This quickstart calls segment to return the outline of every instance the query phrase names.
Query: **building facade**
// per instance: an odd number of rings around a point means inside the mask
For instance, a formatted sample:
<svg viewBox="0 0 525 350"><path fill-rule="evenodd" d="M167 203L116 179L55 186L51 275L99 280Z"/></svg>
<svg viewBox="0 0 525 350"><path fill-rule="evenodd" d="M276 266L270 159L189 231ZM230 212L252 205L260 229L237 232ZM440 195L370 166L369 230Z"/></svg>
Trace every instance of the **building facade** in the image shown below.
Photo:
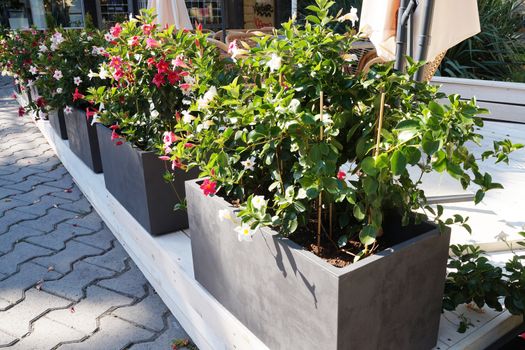
<svg viewBox="0 0 525 350"><path fill-rule="evenodd" d="M15 29L22 29L33 27L44 30L54 24L67 28L83 28L89 15L93 22L98 28L107 28L117 21L123 21L131 14L137 14L141 8L147 7L147 0L0 0L0 25L6 28ZM199 22L206 28L214 30L237 28L257 28L274 26L289 18L291 0L185 0L188 11L192 22Z"/></svg>

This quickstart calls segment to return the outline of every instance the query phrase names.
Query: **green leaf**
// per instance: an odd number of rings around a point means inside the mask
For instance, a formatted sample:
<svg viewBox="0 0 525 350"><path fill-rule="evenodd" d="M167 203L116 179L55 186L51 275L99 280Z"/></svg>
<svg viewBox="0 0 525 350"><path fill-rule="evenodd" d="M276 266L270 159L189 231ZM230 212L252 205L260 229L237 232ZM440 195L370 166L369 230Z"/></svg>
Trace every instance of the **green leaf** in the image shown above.
<svg viewBox="0 0 525 350"><path fill-rule="evenodd" d="M401 150L396 150L393 154L391 158L391 169L394 175L401 175L405 170L407 165L407 161L405 156Z"/></svg>
<svg viewBox="0 0 525 350"><path fill-rule="evenodd" d="M414 120L404 120L400 122L399 122L395 128L395 129L400 131L405 130L416 130L418 129L420 124L418 121Z"/></svg>
<svg viewBox="0 0 525 350"><path fill-rule="evenodd" d="M347 244L348 240L348 235L342 235L338 240L338 244L339 248L343 248Z"/></svg>
<svg viewBox="0 0 525 350"><path fill-rule="evenodd" d="M434 101L431 101L429 104L429 108L432 113L438 116L442 116L444 115L444 111L443 107Z"/></svg>
<svg viewBox="0 0 525 350"><path fill-rule="evenodd" d="M367 176L363 180L363 187L367 196L370 196L376 194L377 190L379 185L377 180L375 178Z"/></svg>
<svg viewBox="0 0 525 350"><path fill-rule="evenodd" d="M370 225L366 225L361 231L359 235L360 240L363 244L367 246L373 244L375 241L377 233L377 230L374 226Z"/></svg>
<svg viewBox="0 0 525 350"><path fill-rule="evenodd" d="M378 170L375 165L375 161L374 158L370 157L367 157L361 161L361 168L365 174L372 176L373 176L377 175L378 171Z"/></svg>
<svg viewBox="0 0 525 350"><path fill-rule="evenodd" d="M439 140L435 140L431 132L427 131L424 135L422 141L422 145L423 151L429 155L431 155L435 153L439 148L440 144Z"/></svg>
<svg viewBox="0 0 525 350"><path fill-rule="evenodd" d="M432 164L433 169L440 173L446 170L446 164L447 166L446 158L446 154L443 150L439 150L436 154L436 159Z"/></svg>
<svg viewBox="0 0 525 350"><path fill-rule="evenodd" d="M362 221L365 217L365 211L362 204L360 203L356 205L355 205L353 209L353 214L355 218L359 221Z"/></svg>
<svg viewBox="0 0 525 350"><path fill-rule="evenodd" d="M421 158L421 152L418 148L414 147L406 147L402 150L407 160L408 164L412 165L416 165L419 161Z"/></svg>
<svg viewBox="0 0 525 350"><path fill-rule="evenodd" d="M475 195L475 204L476 204L480 203L483 199L485 195L485 192L481 189L477 191Z"/></svg>

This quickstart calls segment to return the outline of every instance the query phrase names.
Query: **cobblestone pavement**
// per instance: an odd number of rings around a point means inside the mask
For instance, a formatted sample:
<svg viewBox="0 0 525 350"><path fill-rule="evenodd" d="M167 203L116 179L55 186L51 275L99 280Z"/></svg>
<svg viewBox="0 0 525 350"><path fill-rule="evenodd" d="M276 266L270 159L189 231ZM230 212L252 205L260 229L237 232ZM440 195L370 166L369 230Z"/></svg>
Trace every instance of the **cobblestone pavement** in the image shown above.
<svg viewBox="0 0 525 350"><path fill-rule="evenodd" d="M36 127L27 117L17 117L18 106L8 97L12 91L11 84L7 85L5 80L0 80L0 347L28 350L37 349L171 349L172 339L188 338L185 332L110 231L84 197Z"/></svg>

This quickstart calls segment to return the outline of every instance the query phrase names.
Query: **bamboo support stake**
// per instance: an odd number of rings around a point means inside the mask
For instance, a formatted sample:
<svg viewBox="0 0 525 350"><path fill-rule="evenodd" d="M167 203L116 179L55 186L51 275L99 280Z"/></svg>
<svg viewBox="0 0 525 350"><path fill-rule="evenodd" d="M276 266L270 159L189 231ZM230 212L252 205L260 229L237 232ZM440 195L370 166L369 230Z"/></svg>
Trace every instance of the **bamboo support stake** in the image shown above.
<svg viewBox="0 0 525 350"><path fill-rule="evenodd" d="M332 222L333 216L333 205L331 202L329 205L329 236L332 241L333 238L333 234L332 236L333 230L333 226Z"/></svg>
<svg viewBox="0 0 525 350"><path fill-rule="evenodd" d="M317 237L317 244L318 250L320 253L321 243L321 239L322 217L322 191L320 191L318 201L318 214ZM320 140L322 141L324 137L323 111L324 100L324 96L323 91L320 91L320 118L321 122L320 135Z"/></svg>
<svg viewBox="0 0 525 350"><path fill-rule="evenodd" d="M377 128L376 144L374 157L379 155L380 142L382 126L383 122L384 113L385 99L386 94L383 92L381 95L380 110Z"/></svg>

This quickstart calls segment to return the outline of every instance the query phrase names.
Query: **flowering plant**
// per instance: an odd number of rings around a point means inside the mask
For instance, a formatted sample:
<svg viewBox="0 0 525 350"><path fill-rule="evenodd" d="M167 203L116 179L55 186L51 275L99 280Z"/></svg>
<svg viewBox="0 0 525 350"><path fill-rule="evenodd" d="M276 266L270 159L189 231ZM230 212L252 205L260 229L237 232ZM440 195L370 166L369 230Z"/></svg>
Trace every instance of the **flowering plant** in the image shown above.
<svg viewBox="0 0 525 350"><path fill-rule="evenodd" d="M199 29L194 33L185 30L175 31L174 27L157 28L151 11L143 10L142 15L125 23L115 25L105 37L109 41L107 61L101 64L97 72L91 72L90 76L109 81L111 86L107 88L90 88L88 98L103 105L103 109L95 111L98 121L113 128L113 138L123 137L144 150L153 150L159 137L162 133L171 131L180 117L184 118L184 111L193 99L195 94L202 92L220 74L215 74L213 69L220 71L219 53L215 48L207 43L205 34Z"/></svg>
<svg viewBox="0 0 525 350"><path fill-rule="evenodd" d="M37 86L41 101L36 100L36 108L57 109L62 109L66 115L71 113L74 107L84 109L88 105L83 99L88 87L95 85L103 85L99 79L91 80L86 74L104 60L106 55L104 47L105 43L101 33L95 29L89 28L85 30L56 30L48 33L46 40L38 47L38 59L30 68L38 77L35 84Z"/></svg>
<svg viewBox="0 0 525 350"><path fill-rule="evenodd" d="M308 16L304 27L288 21L275 36L261 36L252 49L239 42L232 43L229 50L241 73L232 83L208 90L193 102L187 115L177 123L175 142L164 142L171 151L171 161L179 167L199 167L207 178L201 185L205 195L219 194L240 205L239 217L242 223L238 231L240 239L249 239L258 226L271 226L326 258L342 256L356 260L373 253L394 231L391 217L405 225L421 222L434 212L420 187L422 175L434 171L447 172L465 187L472 183L480 186L475 201L480 201L486 191L501 186L492 182L490 175L481 172L474 156L465 146L467 142L478 141L481 137L476 131L484 122L476 115L483 112L473 101L463 102L456 96L450 96L448 106L435 102L445 97L435 86L414 81L410 78L421 65L413 63L406 74L396 73L389 64L358 76L345 74L342 68L349 64L357 64L356 57L348 53L353 42L358 39L354 32L336 34L329 25L339 19L329 16L330 1L318 0L316 6L308 6L316 15ZM520 147L506 140L495 144L494 150L484 154L506 161L508 152ZM456 222L468 226L460 216L442 221L438 211L436 221L442 226ZM341 16L342 20L356 20L357 14L353 10L349 15Z"/></svg>

